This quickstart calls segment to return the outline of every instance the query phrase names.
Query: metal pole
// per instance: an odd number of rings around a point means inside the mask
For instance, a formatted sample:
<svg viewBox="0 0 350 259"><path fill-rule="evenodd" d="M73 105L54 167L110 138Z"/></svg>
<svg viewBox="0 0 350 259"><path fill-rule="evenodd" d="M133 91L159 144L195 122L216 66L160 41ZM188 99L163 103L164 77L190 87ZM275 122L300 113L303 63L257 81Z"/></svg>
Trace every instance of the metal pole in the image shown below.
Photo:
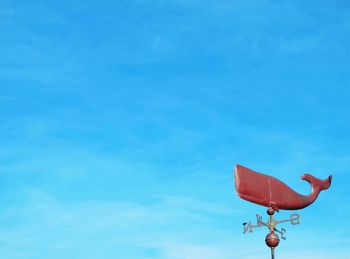
<svg viewBox="0 0 350 259"><path fill-rule="evenodd" d="M271 259L275 259L274 247L272 247L271 250Z"/></svg>
<svg viewBox="0 0 350 259"><path fill-rule="evenodd" d="M268 214L270 218L268 223L270 232L266 237L265 241L267 245L271 248L271 259L275 259L275 255L274 250L276 246L277 246L279 242L279 238L278 237L274 232L275 221L273 217L275 210L271 207L270 206L266 213Z"/></svg>

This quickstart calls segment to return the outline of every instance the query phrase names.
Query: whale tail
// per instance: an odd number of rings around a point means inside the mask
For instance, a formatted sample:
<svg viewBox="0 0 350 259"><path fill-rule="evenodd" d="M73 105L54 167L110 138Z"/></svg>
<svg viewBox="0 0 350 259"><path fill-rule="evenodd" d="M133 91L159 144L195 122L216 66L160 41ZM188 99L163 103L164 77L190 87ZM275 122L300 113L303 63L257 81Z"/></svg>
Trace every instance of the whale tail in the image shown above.
<svg viewBox="0 0 350 259"><path fill-rule="evenodd" d="M305 174L300 178L303 180L305 180L309 182L314 190L317 189L320 191L322 191L327 189L330 187L332 180L332 175L331 175L327 178L324 180L319 179L309 174Z"/></svg>
<svg viewBox="0 0 350 259"><path fill-rule="evenodd" d="M321 190L325 190L329 188L331 184L332 180L332 175L329 176L329 177L324 180L321 181Z"/></svg>

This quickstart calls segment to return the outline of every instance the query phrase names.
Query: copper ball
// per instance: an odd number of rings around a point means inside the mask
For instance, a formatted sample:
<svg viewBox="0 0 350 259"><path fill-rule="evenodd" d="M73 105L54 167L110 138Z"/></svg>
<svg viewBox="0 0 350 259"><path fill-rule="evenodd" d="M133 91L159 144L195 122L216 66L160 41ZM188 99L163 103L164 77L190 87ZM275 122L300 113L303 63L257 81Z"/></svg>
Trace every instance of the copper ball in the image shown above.
<svg viewBox="0 0 350 259"><path fill-rule="evenodd" d="M273 215L275 212L275 210L273 208L269 207L267 211L268 216L269 215Z"/></svg>
<svg viewBox="0 0 350 259"><path fill-rule="evenodd" d="M266 236L265 241L268 247L269 246L271 248L277 247L279 243L279 239L278 235L273 232L271 232Z"/></svg>

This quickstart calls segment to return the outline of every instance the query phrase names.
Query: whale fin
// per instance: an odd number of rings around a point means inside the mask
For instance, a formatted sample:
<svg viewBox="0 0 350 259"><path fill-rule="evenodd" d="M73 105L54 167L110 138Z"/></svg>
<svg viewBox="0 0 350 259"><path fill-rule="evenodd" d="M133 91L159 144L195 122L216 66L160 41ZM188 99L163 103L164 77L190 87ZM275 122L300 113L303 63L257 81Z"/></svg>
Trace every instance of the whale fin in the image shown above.
<svg viewBox="0 0 350 259"><path fill-rule="evenodd" d="M331 184L332 180L332 175L329 176L329 177L324 180L322 180L320 188L322 189L320 190L325 190L329 188Z"/></svg>
<svg viewBox="0 0 350 259"><path fill-rule="evenodd" d="M319 179L309 174L304 174L301 178L301 179L306 181L310 183L312 185L313 189L317 189L321 191L324 190L328 189L330 187L332 179L332 175L331 175L327 178L324 180Z"/></svg>

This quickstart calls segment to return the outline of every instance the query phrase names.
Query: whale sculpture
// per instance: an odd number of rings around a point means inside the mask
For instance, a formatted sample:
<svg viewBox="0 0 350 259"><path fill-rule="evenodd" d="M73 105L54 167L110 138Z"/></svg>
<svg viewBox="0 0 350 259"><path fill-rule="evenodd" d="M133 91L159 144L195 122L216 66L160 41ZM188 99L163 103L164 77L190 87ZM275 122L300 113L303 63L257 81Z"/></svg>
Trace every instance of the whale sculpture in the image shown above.
<svg viewBox="0 0 350 259"><path fill-rule="evenodd" d="M309 174L305 174L300 178L310 183L312 188L311 194L305 196L298 193L293 190L281 181L274 177L259 173L240 165L236 165L234 175L236 191L241 198L251 202L257 204L273 208L276 212L280 209L289 210L295 210L305 208L314 202L317 198L320 192L329 188L331 184L332 176L330 175L326 180L321 180Z"/></svg>

